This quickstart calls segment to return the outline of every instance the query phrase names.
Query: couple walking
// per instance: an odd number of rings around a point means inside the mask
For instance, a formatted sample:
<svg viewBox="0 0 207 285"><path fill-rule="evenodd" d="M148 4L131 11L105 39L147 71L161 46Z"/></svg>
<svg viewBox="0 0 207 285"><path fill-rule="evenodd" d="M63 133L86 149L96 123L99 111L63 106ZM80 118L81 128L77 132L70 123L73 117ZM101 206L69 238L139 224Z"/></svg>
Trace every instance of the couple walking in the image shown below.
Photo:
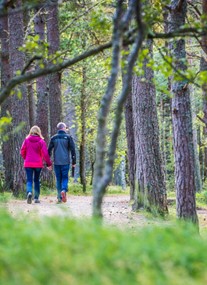
<svg viewBox="0 0 207 285"><path fill-rule="evenodd" d="M40 174L43 167L43 160L44 160L49 170L52 170L52 162L50 158L53 152L54 164L54 168L56 179L57 196L58 202L67 202L66 192L68 192L68 174L70 167L70 154L72 159L72 167L75 167L76 162L76 158L75 147L74 142L71 136L67 134L67 128L65 123L61 122L57 124L57 134L52 137L51 138L48 149L40 130L39 126L33 126L30 130L29 134L25 139L22 145L20 153L24 161L24 166L26 173L27 182L26 183L27 199L27 203L30 204L32 203L32 197L33 181L34 183L34 203L40 203L39 199L40 191Z"/></svg>

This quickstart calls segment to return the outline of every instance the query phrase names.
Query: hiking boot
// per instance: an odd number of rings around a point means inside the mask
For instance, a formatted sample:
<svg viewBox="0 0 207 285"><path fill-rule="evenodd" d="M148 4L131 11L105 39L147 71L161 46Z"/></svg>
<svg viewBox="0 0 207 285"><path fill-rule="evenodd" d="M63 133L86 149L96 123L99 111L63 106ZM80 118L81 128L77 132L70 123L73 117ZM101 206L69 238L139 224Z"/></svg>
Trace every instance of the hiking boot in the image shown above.
<svg viewBox="0 0 207 285"><path fill-rule="evenodd" d="M65 191L61 191L61 195L62 201L63 202L65 203L67 200L66 196L66 192Z"/></svg>
<svg viewBox="0 0 207 285"><path fill-rule="evenodd" d="M27 203L30 204L32 203L32 193L30 191L27 195Z"/></svg>
<svg viewBox="0 0 207 285"><path fill-rule="evenodd" d="M34 203L40 203L40 200L38 199L34 199Z"/></svg>

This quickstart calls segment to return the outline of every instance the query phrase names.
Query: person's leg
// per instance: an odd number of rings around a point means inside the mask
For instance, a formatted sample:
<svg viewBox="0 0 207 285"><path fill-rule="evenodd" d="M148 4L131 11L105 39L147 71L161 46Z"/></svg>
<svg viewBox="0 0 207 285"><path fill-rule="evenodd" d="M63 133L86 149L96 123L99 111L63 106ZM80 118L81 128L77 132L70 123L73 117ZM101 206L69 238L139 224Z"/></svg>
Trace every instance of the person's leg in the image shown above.
<svg viewBox="0 0 207 285"><path fill-rule="evenodd" d="M69 176L68 178L69 169L69 165L62 165L61 169L62 175L62 176L61 190L64 190L66 193L68 190L68 182Z"/></svg>
<svg viewBox="0 0 207 285"><path fill-rule="evenodd" d="M27 203L30 204L31 204L32 200L32 193L33 177L33 169L31 168L25 168L26 174L26 178L27 180L26 185L27 199Z"/></svg>
<svg viewBox="0 0 207 285"><path fill-rule="evenodd" d="M68 179L69 165L62 165L61 169L62 171L62 188L61 193L62 201L65 202L67 201L66 194L66 193L68 190Z"/></svg>
<svg viewBox="0 0 207 285"><path fill-rule="evenodd" d="M39 199L40 191L40 175L42 168L34 168L34 190L35 190L34 194L34 198L36 203L40 201L37 199Z"/></svg>
<svg viewBox="0 0 207 285"><path fill-rule="evenodd" d="M61 199L61 184L62 178L61 169L61 165L54 165L54 169L56 178L56 182L57 194L57 198L59 202Z"/></svg>

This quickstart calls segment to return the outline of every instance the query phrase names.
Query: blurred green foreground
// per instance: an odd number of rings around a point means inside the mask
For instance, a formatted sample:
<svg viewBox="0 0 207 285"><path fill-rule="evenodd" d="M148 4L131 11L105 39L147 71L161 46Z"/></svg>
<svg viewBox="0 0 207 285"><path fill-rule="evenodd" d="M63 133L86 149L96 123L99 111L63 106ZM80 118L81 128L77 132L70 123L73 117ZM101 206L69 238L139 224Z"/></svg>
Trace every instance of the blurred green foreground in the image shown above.
<svg viewBox="0 0 207 285"><path fill-rule="evenodd" d="M128 230L124 231L113 228L108 228L91 221L75 221L60 217L31 220L24 216L15 219L1 210L0 227L0 285L68 285L108 285L117 284L130 285L134 284L145 285L188 285L207 284L207 241L203 238L190 226L178 224L170 227L137 229L137 231L132 232Z"/></svg>

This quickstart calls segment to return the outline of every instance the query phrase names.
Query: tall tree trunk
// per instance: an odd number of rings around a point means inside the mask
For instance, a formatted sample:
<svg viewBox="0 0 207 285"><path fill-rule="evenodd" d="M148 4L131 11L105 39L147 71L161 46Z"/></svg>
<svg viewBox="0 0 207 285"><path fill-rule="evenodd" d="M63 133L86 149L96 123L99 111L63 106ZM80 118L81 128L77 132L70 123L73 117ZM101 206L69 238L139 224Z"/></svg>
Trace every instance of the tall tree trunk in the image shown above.
<svg viewBox="0 0 207 285"><path fill-rule="evenodd" d="M39 126L42 132L44 139L47 144L49 143L49 105L47 81L48 77L46 76L41 76L36 79L36 83L37 99L36 109L35 124ZM39 45L42 46L43 51L44 49L44 45L46 37L46 18L45 14L46 12L43 6L40 3L40 5L36 10L35 8L34 26L35 34L40 36L39 37ZM41 180L46 181L47 185L53 186L53 177L51 172L48 172L46 168L42 169ZM37 70L39 68L38 64L37 66Z"/></svg>
<svg viewBox="0 0 207 285"><path fill-rule="evenodd" d="M5 11L5 14L0 16L0 28L1 50L1 87L4 87L8 81L10 77L9 56L9 51L8 30L8 18L7 11ZM5 189L10 189L12 188L13 178L13 173L11 170L12 165L11 138L11 127L9 124L6 128L5 132L7 132L8 136L9 136L7 140L8 141L3 141L2 149L3 159L4 172L5 180ZM11 99L9 96L1 105L1 116L8 116L8 114L11 114Z"/></svg>
<svg viewBox="0 0 207 285"><path fill-rule="evenodd" d="M34 95L33 82L28 82L30 83L27 83L28 96L29 110L29 117L30 127L32 127L35 123L35 116L36 118L35 114L36 112L35 103L35 99Z"/></svg>
<svg viewBox="0 0 207 285"><path fill-rule="evenodd" d="M195 193L195 161L193 139L192 118L191 111L190 92L185 80L176 82L174 78L172 80L171 91L173 95L172 104L172 118L173 122L174 144L175 167L176 201L176 209L178 218L188 220L197 223L198 221L196 210ZM185 24L185 20L187 9L187 2L185 1L173 0L175 1L171 1L171 10L169 16L169 31L173 32L181 26ZM170 48L174 62L175 68L184 72L187 68L183 60L186 59L185 44L185 40L181 39L171 42Z"/></svg>
<svg viewBox="0 0 207 285"><path fill-rule="evenodd" d="M81 110L81 131L80 150L80 181L83 187L83 192L86 192L86 149L86 66L83 66L82 71L82 83L81 100L80 104Z"/></svg>
<svg viewBox="0 0 207 285"><path fill-rule="evenodd" d="M14 94L11 98L12 104L12 109L13 127L14 129L20 126L24 127L13 134L12 147L13 160L11 173L13 173L13 185L12 190L14 195L17 195L24 190L25 175L23 167L22 159L20 156L20 149L23 141L29 130L29 116L28 111L24 112L22 110L22 106L24 106L24 110L28 110L28 100L27 89L25 84L21 84L18 88L15 89ZM22 7L22 0L18 0L14 2L16 3L15 7L9 8L9 41L10 61L11 73L13 77L17 71L22 69L25 64L24 54L18 50L23 44L24 35L23 14L21 9ZM18 97L19 93L21 93L21 99Z"/></svg>
<svg viewBox="0 0 207 285"><path fill-rule="evenodd" d="M29 113L29 122L31 128L35 123L36 104L35 103L34 85L34 81L33 80L29 82L26 83L28 95ZM32 32L30 25L31 14L31 10L25 9L23 12L24 23L25 37L25 39L27 34L32 34L33 30ZM29 61L30 59L30 55L27 55L26 53L26 61ZM32 66L27 70L30 71L33 69L33 66Z"/></svg>
<svg viewBox="0 0 207 285"><path fill-rule="evenodd" d="M200 71L207 71L207 35L203 35L201 41L201 49L202 47L201 54L200 67ZM202 86L203 100L203 107L204 117L203 119L205 123L205 126L203 131L204 133L204 137L206 137L207 135L207 83L204 83ZM207 147L205 147L204 150L204 181L207 177ZM206 22L207 12L207 1L205 0L203 0L202 3L202 15Z"/></svg>
<svg viewBox="0 0 207 285"><path fill-rule="evenodd" d="M203 134L203 128L199 126L197 132L197 137L199 149L199 158L200 170L202 183L204 180L204 153L203 148L204 150L203 144L204 144L202 136Z"/></svg>
<svg viewBox="0 0 207 285"><path fill-rule="evenodd" d="M49 109L50 133L52 134L56 133L57 129L57 123L61 121L62 119L62 112L61 89L61 73L55 73L48 76L49 99ZM47 37L49 45L49 54L52 58L58 50L59 48L59 36L58 13L58 0L51 0L51 4L47 7L48 12L47 17Z"/></svg>
<svg viewBox="0 0 207 285"><path fill-rule="evenodd" d="M133 200L134 198L135 186L135 150L134 131L133 113L132 110L132 94L131 90L130 90L125 103L125 107L124 111L125 115L126 135L127 139L127 152L128 164L127 162L128 168L129 177L130 191L130 200Z"/></svg>
<svg viewBox="0 0 207 285"><path fill-rule="evenodd" d="M38 78L37 78L36 82L37 98L36 119L36 123L40 128L47 144L49 141L49 122L48 118L49 114L49 102L48 98L47 81L47 76L43 76ZM43 46L46 37L45 36L45 11L41 6L40 9L36 11L36 15L34 19L34 25L35 33L40 36L39 37L39 44Z"/></svg>
<svg viewBox="0 0 207 285"><path fill-rule="evenodd" d="M159 143L159 133L158 122L155 98L155 88L153 82L154 73L150 67L147 67L148 59L145 59L144 66L144 76L133 76L132 87L133 113L135 138L136 176L137 183L136 187L135 202L134 209L144 206L147 209L153 212L157 212L161 214L167 213L167 204L166 187L164 177L164 172L162 166L162 161ZM152 58L152 40L147 40L147 46L149 50L149 54Z"/></svg>
<svg viewBox="0 0 207 285"><path fill-rule="evenodd" d="M68 86L68 87L64 92L63 94L64 98L63 112L64 116L64 121L68 126L70 135L72 136L75 143L75 147L77 148L77 143L76 145L77 139L77 129L78 131L77 122L77 118L76 114L75 105L71 100L71 98L70 94L73 92L70 86ZM75 168L74 171L74 177L73 181L76 182L77 182L77 177L79 173L79 164L77 163ZM80 151L76 150L76 161L79 161L79 152ZM70 76L68 72L67 71L65 75L66 77ZM71 171L72 173L72 168Z"/></svg>

